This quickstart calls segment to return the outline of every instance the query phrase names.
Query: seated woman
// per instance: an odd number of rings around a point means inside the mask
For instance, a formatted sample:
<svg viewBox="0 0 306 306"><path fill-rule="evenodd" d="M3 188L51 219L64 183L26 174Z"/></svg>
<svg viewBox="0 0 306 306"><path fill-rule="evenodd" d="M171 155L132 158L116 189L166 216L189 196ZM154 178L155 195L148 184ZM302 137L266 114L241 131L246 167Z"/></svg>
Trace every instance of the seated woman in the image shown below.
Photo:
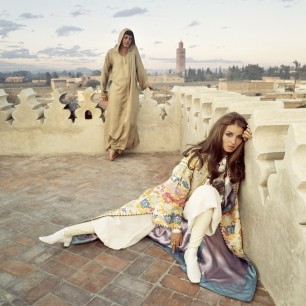
<svg viewBox="0 0 306 306"><path fill-rule="evenodd" d="M94 234L108 247L116 250L128 247L136 243L147 235L160 244L178 260L192 283L198 283L202 286L223 295L245 301L250 301L254 295L257 278L255 269L245 256L242 249L242 241L237 192L240 182L245 178L244 149L245 142L253 137L246 121L240 114L233 112L223 116L215 123L206 139L183 152L184 157L174 169L170 178L162 184L147 190L136 200L131 201L120 208L105 213L89 221L62 229L52 235L38 238L44 242L50 244L61 242L68 248L74 236L89 234Z"/></svg>

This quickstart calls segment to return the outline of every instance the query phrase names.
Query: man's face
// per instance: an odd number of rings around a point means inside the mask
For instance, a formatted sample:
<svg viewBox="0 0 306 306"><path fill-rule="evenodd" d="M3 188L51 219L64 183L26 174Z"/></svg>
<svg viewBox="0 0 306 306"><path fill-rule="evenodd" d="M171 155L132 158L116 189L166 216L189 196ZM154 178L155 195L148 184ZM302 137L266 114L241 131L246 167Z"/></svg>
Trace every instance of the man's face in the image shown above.
<svg viewBox="0 0 306 306"><path fill-rule="evenodd" d="M125 34L122 39L121 45L126 48L129 48L131 45L133 41L133 37L129 35Z"/></svg>

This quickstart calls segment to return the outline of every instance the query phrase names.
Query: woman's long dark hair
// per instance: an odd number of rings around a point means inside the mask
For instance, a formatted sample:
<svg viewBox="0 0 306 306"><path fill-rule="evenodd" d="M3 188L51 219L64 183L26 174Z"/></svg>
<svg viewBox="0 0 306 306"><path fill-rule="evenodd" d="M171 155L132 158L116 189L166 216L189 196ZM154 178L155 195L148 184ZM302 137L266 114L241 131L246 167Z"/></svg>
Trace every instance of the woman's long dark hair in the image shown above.
<svg viewBox="0 0 306 306"><path fill-rule="evenodd" d="M220 174L218 170L220 162L224 156L223 141L223 136L228 125L236 124L244 130L247 128L247 123L244 117L236 112L231 112L221 117L213 126L208 136L204 141L192 146L183 152L183 156L187 156L191 154L192 157L189 161L189 166L193 157L198 157L199 163L199 167L202 167L207 157L208 159L208 170L212 178L218 177ZM243 180L245 176L244 151L244 141L242 141L235 151L227 154L228 156L228 165L231 176L231 181L234 183Z"/></svg>

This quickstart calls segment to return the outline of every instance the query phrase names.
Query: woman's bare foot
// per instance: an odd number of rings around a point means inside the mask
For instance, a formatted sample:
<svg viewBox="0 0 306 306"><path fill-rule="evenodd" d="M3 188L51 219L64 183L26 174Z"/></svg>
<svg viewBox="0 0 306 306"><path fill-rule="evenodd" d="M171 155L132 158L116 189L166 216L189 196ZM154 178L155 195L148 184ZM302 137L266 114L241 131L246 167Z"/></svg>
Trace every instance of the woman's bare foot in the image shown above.
<svg viewBox="0 0 306 306"><path fill-rule="evenodd" d="M106 158L110 161L113 161L118 155L116 151L110 148L109 150L108 148L109 156Z"/></svg>

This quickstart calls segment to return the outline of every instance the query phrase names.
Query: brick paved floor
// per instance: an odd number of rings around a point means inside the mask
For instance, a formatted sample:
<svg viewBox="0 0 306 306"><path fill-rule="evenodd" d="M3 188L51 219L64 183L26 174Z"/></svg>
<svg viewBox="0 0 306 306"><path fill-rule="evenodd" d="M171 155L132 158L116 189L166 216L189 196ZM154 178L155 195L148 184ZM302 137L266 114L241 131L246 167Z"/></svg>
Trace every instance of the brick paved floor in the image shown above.
<svg viewBox="0 0 306 306"><path fill-rule="evenodd" d="M149 239L145 239L136 245L125 250L115 251L106 248L102 243L97 241L92 243L65 248L58 244L53 246L46 245L38 240L38 236L50 234L63 227L74 224L121 205L139 196L146 188L159 184L168 177L172 168L181 157L177 154L132 154L124 155L113 162L106 161L104 156L67 155L35 157L22 157L18 156L0 157L0 301L0 305L50 305L54 306L69 305L159 305L217 305L221 306L256 305L275 305L264 288L259 284L253 303L243 303L219 295L188 282L185 274L171 257Z"/></svg>

